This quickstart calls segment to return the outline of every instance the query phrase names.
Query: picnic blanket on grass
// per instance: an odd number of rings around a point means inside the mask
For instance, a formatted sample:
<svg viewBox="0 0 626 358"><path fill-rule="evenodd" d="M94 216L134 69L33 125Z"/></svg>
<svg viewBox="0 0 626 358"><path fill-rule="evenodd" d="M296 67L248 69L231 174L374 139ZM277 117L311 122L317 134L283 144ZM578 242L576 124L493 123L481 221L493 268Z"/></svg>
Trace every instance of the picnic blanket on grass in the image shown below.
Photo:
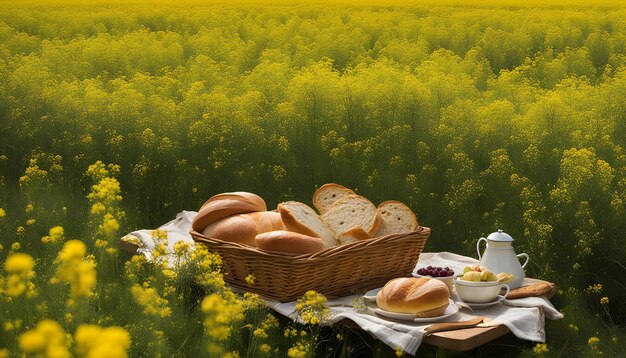
<svg viewBox="0 0 626 358"><path fill-rule="evenodd" d="M504 324L517 338L538 342L545 342L545 319L556 320L564 317L551 303L546 297L531 297L505 301L484 309L472 310L465 306L453 290L451 299L461 308L458 313L439 322L454 322L480 316L489 317L491 325ZM357 312L352 306L355 295L334 299L329 299L327 303L330 309L330 324L346 319L351 320L361 328L394 349L400 349L411 354L415 354L426 334L424 329L432 323L415 323L394 321L380 317L370 310ZM478 264L478 260L448 252L422 253L417 264L418 268L430 265L450 268L457 272L462 272L465 266ZM197 212L191 211L183 211L177 215L175 219L157 228L167 232L168 248L172 254L174 245L178 241L194 242L189 233L191 226L191 221ZM134 231L128 234L138 239L139 243L135 253L145 255L148 260L152 258L151 251L155 248L154 229ZM295 301L282 303L266 298L266 305L278 313L298 321Z"/></svg>

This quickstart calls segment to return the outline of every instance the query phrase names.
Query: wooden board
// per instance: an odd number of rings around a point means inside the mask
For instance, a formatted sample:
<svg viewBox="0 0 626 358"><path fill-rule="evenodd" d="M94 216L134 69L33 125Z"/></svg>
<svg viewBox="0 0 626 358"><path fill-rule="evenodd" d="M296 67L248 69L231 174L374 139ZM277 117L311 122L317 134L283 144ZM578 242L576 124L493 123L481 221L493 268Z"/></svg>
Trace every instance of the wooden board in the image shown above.
<svg viewBox="0 0 626 358"><path fill-rule="evenodd" d="M480 328L479 327L434 333L424 338L423 343L440 347L445 349L457 351L467 351L489 342L495 339L510 333L510 330L504 325L501 324L496 326Z"/></svg>

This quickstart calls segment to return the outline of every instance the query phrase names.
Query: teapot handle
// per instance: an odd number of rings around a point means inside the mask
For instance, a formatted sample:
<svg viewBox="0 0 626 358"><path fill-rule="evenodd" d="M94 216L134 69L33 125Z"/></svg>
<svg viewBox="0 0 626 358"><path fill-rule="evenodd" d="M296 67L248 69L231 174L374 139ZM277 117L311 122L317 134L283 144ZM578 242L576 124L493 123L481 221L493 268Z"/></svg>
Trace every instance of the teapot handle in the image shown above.
<svg viewBox="0 0 626 358"><path fill-rule="evenodd" d="M520 257L525 257L526 259L526 260L522 266L522 268L526 268L524 267L528 264L529 260L529 255L525 253L522 253L517 255L518 259Z"/></svg>
<svg viewBox="0 0 626 358"><path fill-rule="evenodd" d="M482 257L480 250L480 245L481 241L485 241L485 243L487 243L487 239L483 237L481 237L478 241L476 246L479 262L481 259L481 255Z"/></svg>

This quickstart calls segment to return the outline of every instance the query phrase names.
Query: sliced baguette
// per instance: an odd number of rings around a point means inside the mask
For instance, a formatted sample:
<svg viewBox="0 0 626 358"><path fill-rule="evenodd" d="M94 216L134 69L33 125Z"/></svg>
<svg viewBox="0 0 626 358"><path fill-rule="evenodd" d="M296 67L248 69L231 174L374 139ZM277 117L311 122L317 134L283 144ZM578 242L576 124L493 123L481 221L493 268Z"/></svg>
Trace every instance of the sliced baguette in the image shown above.
<svg viewBox="0 0 626 358"><path fill-rule="evenodd" d="M315 191L312 200L313 200L313 204L318 210L322 214L326 213L329 209L335 202L348 195L356 195L352 190L338 184L329 183L323 185Z"/></svg>
<svg viewBox="0 0 626 358"><path fill-rule="evenodd" d="M396 234L410 232L417 230L419 224L416 216L408 206L398 201L390 200L382 203L378 206L378 210L380 213L382 220L380 227L375 237L380 237L391 234Z"/></svg>
<svg viewBox="0 0 626 358"><path fill-rule="evenodd" d="M256 236L255 241L258 248L269 251L274 251L295 254L310 254L321 251L325 248L324 242L319 238L301 234L294 232L281 230L283 231L273 231L260 234Z"/></svg>
<svg viewBox="0 0 626 358"><path fill-rule="evenodd" d="M332 230L336 233L343 233L349 229L356 227L360 227L369 235L376 233L379 228L381 220L380 215L375 206L367 198L357 195L347 195L333 204L329 210L322 215L322 219L329 224Z"/></svg>
<svg viewBox="0 0 626 358"><path fill-rule="evenodd" d="M334 233L327 223L316 213L314 209L305 204L294 201L288 201L278 205L278 209L283 223L288 231L296 232L305 235L321 238L324 242L326 248L337 246L337 244Z"/></svg>
<svg viewBox="0 0 626 358"><path fill-rule="evenodd" d="M360 227L354 227L342 233L337 236L337 241L338 245L342 245L363 240L370 239L372 235L370 235Z"/></svg>

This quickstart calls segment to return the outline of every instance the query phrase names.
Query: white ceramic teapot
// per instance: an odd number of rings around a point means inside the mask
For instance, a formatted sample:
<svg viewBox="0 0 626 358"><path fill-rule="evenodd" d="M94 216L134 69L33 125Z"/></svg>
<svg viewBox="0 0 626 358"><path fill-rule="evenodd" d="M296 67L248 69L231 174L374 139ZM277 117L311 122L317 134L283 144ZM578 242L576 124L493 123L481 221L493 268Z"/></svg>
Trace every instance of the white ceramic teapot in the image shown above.
<svg viewBox="0 0 626 358"><path fill-rule="evenodd" d="M496 232L492 233L486 238L480 238L477 243L477 250L479 261L479 265L487 267L491 271L497 274L501 272L509 273L513 275L513 280L508 284L512 290L521 286L524 278L524 269L529 261L529 254L523 253L516 255L511 243L515 240L509 235L500 230ZM480 246L481 240L487 243L485 252L481 256ZM518 257L526 257L525 263L520 264Z"/></svg>

